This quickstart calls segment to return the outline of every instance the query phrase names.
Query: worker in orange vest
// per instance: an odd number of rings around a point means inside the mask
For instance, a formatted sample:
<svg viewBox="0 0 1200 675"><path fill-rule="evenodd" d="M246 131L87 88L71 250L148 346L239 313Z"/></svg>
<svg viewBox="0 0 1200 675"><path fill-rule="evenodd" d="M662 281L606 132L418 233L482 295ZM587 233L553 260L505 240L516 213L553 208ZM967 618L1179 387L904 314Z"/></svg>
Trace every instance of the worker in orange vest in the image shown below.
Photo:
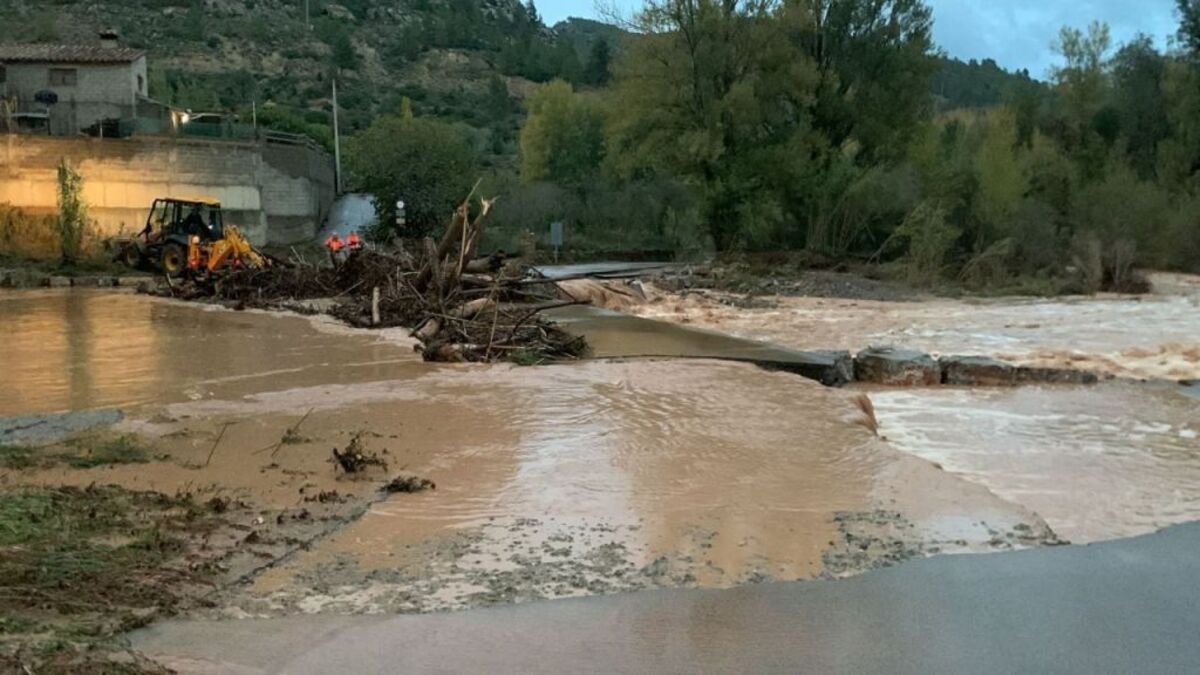
<svg viewBox="0 0 1200 675"><path fill-rule="evenodd" d="M339 256L345 245L343 241L336 232L325 242L325 246L329 249L331 261L336 268L339 263Z"/></svg>
<svg viewBox="0 0 1200 675"><path fill-rule="evenodd" d="M361 250L363 245L357 231L352 231L348 236L346 243L351 253Z"/></svg>

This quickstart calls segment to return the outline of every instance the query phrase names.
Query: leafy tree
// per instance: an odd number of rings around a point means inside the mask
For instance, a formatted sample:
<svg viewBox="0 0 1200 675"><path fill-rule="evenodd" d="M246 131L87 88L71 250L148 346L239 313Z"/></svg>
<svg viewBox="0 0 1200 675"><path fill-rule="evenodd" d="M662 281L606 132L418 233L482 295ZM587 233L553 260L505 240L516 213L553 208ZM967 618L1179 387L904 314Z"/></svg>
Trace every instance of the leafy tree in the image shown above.
<svg viewBox="0 0 1200 675"><path fill-rule="evenodd" d="M475 157L473 148L464 134L452 125L432 119L386 116L377 119L370 127L351 138L347 145L347 167L361 188L375 198L384 230L405 237L425 236L447 221L453 209L465 196L474 178ZM406 204L406 226L395 230L396 202L402 199Z"/></svg>
<svg viewBox="0 0 1200 675"><path fill-rule="evenodd" d="M340 32L333 38L332 47L332 54L333 64L338 68L345 70L353 70L357 69L359 62L359 57L347 32Z"/></svg>
<svg viewBox="0 0 1200 675"><path fill-rule="evenodd" d="M1062 102L1062 131L1060 140L1069 152L1090 169L1099 169L1104 163L1099 136L1093 124L1106 99L1106 76L1105 71L1106 55L1111 45L1110 31L1106 23L1092 22L1086 34L1075 28L1064 27L1054 48L1064 57L1065 65L1054 68L1053 77Z"/></svg>
<svg viewBox="0 0 1200 675"><path fill-rule="evenodd" d="M80 256L82 248L83 234L88 222L87 206L82 197L83 180L79 174L65 158L60 161L57 170L59 215L57 220L62 262L68 264L75 262Z"/></svg>
<svg viewBox="0 0 1200 675"><path fill-rule="evenodd" d="M1156 170L1158 146L1170 133L1163 84L1167 61L1154 49L1152 37L1140 35L1120 49L1112 60L1113 108L1117 116L1116 123L1126 142L1126 152L1136 172L1143 178L1153 178Z"/></svg>
<svg viewBox="0 0 1200 675"><path fill-rule="evenodd" d="M1176 0L1181 23L1178 35L1180 42L1193 58L1200 58L1200 0Z"/></svg>
<svg viewBox="0 0 1200 675"><path fill-rule="evenodd" d="M815 65L820 78L814 110L814 124L836 147L853 139L869 157L889 158L899 156L927 117L930 107L930 80L938 65L932 57L932 11L922 0L784 0L781 15L792 40Z"/></svg>
<svg viewBox="0 0 1200 675"><path fill-rule="evenodd" d="M494 122L503 122L513 112L513 105L507 84L499 75L493 74L488 80L487 103L487 109Z"/></svg>
<svg viewBox="0 0 1200 675"><path fill-rule="evenodd" d="M596 105L586 97L574 93L569 83L557 80L538 88L528 99L528 117L520 135L521 169L522 178L528 182L551 180L564 185L578 187L597 174L604 157L604 116Z"/></svg>
<svg viewBox="0 0 1200 675"><path fill-rule="evenodd" d="M607 84L611 77L610 69L611 65L611 47L606 39L597 39L591 49L587 63L584 69L583 81L587 84L594 86L603 86Z"/></svg>
<svg viewBox="0 0 1200 675"><path fill-rule="evenodd" d="M731 248L750 227L784 220L780 199L763 180L789 158L798 166L813 153L806 126L794 114L811 98L817 74L810 64L798 59L774 15L770 0L651 0L637 19L643 36L632 42L621 58L615 81L612 146L618 153L616 168L625 176L657 172L678 176L696 186L702 198L702 215L718 248Z"/></svg>

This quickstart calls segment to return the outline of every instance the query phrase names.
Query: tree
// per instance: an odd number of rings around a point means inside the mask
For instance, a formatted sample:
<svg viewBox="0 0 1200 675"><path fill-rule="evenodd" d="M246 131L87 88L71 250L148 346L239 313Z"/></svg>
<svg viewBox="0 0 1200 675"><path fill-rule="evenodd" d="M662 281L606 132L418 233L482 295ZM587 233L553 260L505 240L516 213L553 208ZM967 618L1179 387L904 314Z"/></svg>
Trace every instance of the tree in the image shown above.
<svg viewBox="0 0 1200 675"><path fill-rule="evenodd" d="M738 243L752 226L761 230L783 221L779 196L763 181L790 153L793 165L804 165L807 142L793 137L804 124L796 114L811 97L816 75L810 64L796 58L774 14L775 3L767 0L650 0L637 19L642 36L631 43L618 64L613 91L614 106L611 143L617 153L616 168L626 176L658 172L683 178L699 191L703 217L718 248L727 249ZM795 147L790 151L785 148L794 139Z"/></svg>
<svg viewBox="0 0 1200 675"><path fill-rule="evenodd" d="M379 118L367 129L353 137L347 145L347 165L354 179L375 198L384 230L393 231L404 237L425 237L447 221L453 209L465 196L474 178L475 154L465 135L452 125L430 119L387 116ZM406 203L406 226L401 229L393 229L398 199Z"/></svg>
<svg viewBox="0 0 1200 675"><path fill-rule="evenodd" d="M1181 24L1178 33L1179 41L1194 59L1200 59L1200 0L1176 0L1181 20Z"/></svg>
<svg viewBox="0 0 1200 675"><path fill-rule="evenodd" d="M332 54L333 64L338 68L345 70L354 70L358 67L359 57L347 31L340 31L333 37L332 48Z"/></svg>
<svg viewBox="0 0 1200 675"><path fill-rule="evenodd" d="M611 48L607 40L602 38L596 40L593 44L584 70L583 81L587 84L594 86L605 86L611 78L610 68L611 63Z"/></svg>
<svg viewBox="0 0 1200 675"><path fill-rule="evenodd" d="M79 258L82 248L83 235L87 222L87 207L82 197L83 179L65 158L59 162L57 171L58 183L58 199L59 213L57 221L62 263L71 264Z"/></svg>
<svg viewBox="0 0 1200 675"><path fill-rule="evenodd" d="M1159 144L1170 134L1170 130L1163 87L1167 61L1154 47L1152 37L1140 35L1119 50L1112 61L1113 90L1112 94L1113 106L1117 116L1117 125L1126 142L1126 153L1136 172L1144 179L1154 178Z"/></svg>
<svg viewBox="0 0 1200 675"><path fill-rule="evenodd" d="M1107 97L1106 56L1111 44L1109 27L1105 23L1093 22L1086 33L1074 28L1064 27L1055 46L1056 51L1062 55L1065 64L1054 68L1053 77L1061 102L1061 127L1058 139L1068 153L1076 159L1089 177L1096 178L1104 169L1106 148L1096 123Z"/></svg>
<svg viewBox="0 0 1200 675"><path fill-rule="evenodd" d="M526 182L549 180L568 186L578 187L597 174L604 157L604 117L597 105L582 95L574 93L569 83L557 80L538 88L528 99L528 117L520 135L521 175Z"/></svg>
<svg viewBox="0 0 1200 675"><path fill-rule="evenodd" d="M921 0L784 0L781 14L791 39L816 66L820 82L813 111L814 125L837 147L852 139L869 158L894 158L903 154L904 149L927 119L931 109L930 82L939 65L932 55L932 10Z"/></svg>

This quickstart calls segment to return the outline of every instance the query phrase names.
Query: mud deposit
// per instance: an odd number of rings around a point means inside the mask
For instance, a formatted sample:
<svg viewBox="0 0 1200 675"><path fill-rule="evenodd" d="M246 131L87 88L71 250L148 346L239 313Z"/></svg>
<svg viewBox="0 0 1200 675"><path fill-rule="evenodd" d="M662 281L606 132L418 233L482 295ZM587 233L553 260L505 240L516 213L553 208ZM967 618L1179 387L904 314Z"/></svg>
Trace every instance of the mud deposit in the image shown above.
<svg viewBox="0 0 1200 675"><path fill-rule="evenodd" d="M918 302L885 302L870 300L762 296L751 303L739 302L737 297L713 292L661 296L659 300L634 309L642 316L691 324L800 349L843 349L855 351L874 345L887 345L939 354L984 354L1022 365L1078 368L1125 377L1181 380L1200 379L1200 281L1194 276L1153 274L1156 292L1147 296L1109 296L1038 299L1006 298L965 300L931 299Z"/></svg>
<svg viewBox="0 0 1200 675"><path fill-rule="evenodd" d="M433 366L420 362L402 335L351 331L309 318L211 309L131 295L72 292L11 294L0 297L0 318L20 327L0 364L18 385L0 392L0 417L119 407L124 417L108 433L131 434L147 446L152 462L83 468L33 461L33 468L0 470L3 486L119 484L135 489L233 500L243 515L232 537L239 542L224 562L226 589L214 596L209 615L234 616L330 611L425 611L665 586L728 586L748 582L849 574L915 556L947 551L982 551L1055 541L1038 515L882 442L874 436L851 393L828 389L794 375L764 372L750 365L704 361L590 362L551 367ZM348 476L331 459L357 437L364 451L386 463ZM381 488L398 474L427 477L437 489L388 495Z"/></svg>

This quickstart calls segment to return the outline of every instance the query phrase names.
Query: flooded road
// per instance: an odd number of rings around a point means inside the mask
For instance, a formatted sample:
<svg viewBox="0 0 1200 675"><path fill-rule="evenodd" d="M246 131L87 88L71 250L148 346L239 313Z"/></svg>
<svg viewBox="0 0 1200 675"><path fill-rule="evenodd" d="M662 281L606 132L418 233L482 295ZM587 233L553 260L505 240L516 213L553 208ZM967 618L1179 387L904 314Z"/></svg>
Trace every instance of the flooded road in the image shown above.
<svg viewBox="0 0 1200 675"><path fill-rule="evenodd" d="M921 554L1032 546L1053 536L1034 514L876 439L855 396L787 373L768 373L748 364L688 360L579 363L540 367L422 364L403 335L346 330L320 319L222 310L133 295L68 291L0 295L3 318L20 328L3 364L17 386L0 393L0 415L119 406L126 414L115 430L144 438L160 461L79 469L62 466L1 475L2 481L84 485L107 482L168 493L198 489L243 500L263 510L264 521L300 517L321 493L379 500L358 519L279 561L222 601L227 612L259 614L323 611L421 611L667 586L727 586L752 581L849 574ZM350 478L334 470L329 452L356 437L389 468ZM437 490L381 498L378 488L397 472L434 480Z"/></svg>
<svg viewBox="0 0 1200 675"><path fill-rule="evenodd" d="M1032 387L1009 389L884 390L871 392L883 433L897 448L938 463L948 470L983 484L1002 497L1034 509L1066 540L1082 543L1149 533L1171 524L1200 520L1200 400L1187 395L1182 387L1170 385L1152 386L1115 382L1092 387Z"/></svg>
<svg viewBox="0 0 1200 675"><path fill-rule="evenodd" d="M818 298L764 297L765 307L748 309L724 304L703 295L671 296L636 309L643 316L690 324L799 349L844 349L856 351L872 346L889 345L941 355L964 354L993 356L1022 365L1083 368L1120 376L1179 380L1200 379L1200 280L1184 275L1155 275L1157 293L1145 296L1109 296L1036 299L1010 298L956 300L937 298L914 302L889 302Z"/></svg>

